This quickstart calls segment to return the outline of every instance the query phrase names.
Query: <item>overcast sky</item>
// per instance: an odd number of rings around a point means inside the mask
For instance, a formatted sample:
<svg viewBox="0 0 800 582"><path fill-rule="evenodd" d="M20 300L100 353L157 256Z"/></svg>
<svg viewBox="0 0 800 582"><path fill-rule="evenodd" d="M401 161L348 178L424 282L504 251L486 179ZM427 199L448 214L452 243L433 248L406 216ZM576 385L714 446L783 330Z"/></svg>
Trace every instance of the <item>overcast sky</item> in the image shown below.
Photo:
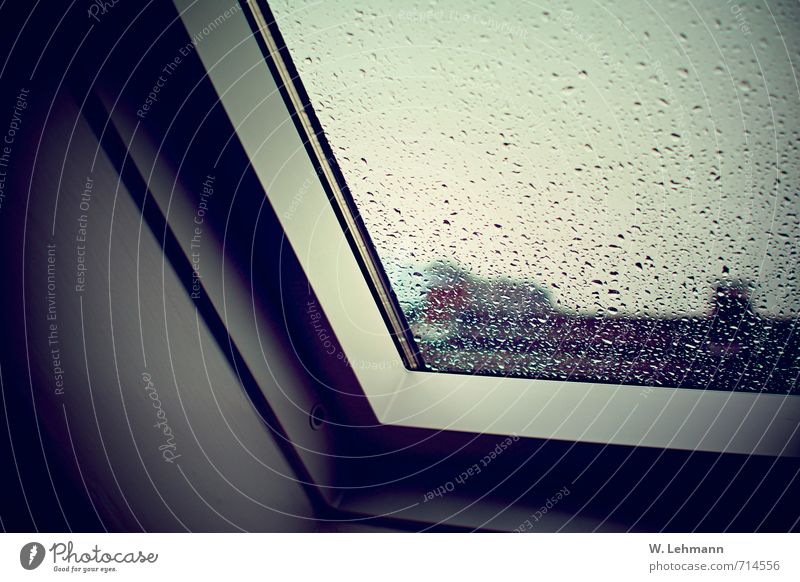
<svg viewBox="0 0 800 582"><path fill-rule="evenodd" d="M519 278L546 287L562 308L586 314L613 307L622 313L675 314L706 313L713 284L720 277L754 282L759 309L784 316L798 313L798 215L800 94L790 60L800 64L800 9L796 2L714 1L692 2L498 2L451 0L436 2L342 1L308 2L270 2L304 83L383 261L401 297L413 292L410 273L437 259L454 260L478 276Z"/></svg>

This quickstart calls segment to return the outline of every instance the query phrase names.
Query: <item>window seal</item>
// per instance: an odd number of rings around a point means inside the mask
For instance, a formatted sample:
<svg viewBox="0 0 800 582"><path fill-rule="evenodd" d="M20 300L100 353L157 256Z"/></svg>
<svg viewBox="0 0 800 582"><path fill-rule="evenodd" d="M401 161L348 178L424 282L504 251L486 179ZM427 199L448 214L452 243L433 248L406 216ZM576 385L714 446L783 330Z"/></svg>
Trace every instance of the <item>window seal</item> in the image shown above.
<svg viewBox="0 0 800 582"><path fill-rule="evenodd" d="M395 299L395 295L366 228L318 119L269 6L264 0L247 0L244 4L245 10L265 58L276 77L281 93L310 156L337 215L352 246L361 267L379 304L381 311L406 367L411 370L424 370L425 366L405 318Z"/></svg>

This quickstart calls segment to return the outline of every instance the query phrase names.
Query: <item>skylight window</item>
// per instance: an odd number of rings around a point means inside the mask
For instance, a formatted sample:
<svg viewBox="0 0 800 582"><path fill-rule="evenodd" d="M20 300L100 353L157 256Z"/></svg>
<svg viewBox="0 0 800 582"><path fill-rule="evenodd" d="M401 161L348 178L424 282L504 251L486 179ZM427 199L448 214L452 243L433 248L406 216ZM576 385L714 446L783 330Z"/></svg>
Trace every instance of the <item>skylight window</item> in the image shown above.
<svg viewBox="0 0 800 582"><path fill-rule="evenodd" d="M525 4L446 0L438 3L354 2L270 2L293 61L408 326L426 371L693 388L794 393L800 368L798 263L800 159L797 154L800 101L790 55L800 54L800 9L793 3L739 2L740 13L717 2L649 6L640 2Z"/></svg>

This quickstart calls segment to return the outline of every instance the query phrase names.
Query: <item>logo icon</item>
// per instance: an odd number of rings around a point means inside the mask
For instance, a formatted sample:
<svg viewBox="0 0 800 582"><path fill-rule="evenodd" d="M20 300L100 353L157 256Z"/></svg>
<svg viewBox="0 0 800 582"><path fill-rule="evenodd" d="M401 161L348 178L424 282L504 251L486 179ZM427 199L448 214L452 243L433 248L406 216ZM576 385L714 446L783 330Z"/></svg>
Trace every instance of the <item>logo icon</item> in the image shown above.
<svg viewBox="0 0 800 582"><path fill-rule="evenodd" d="M20 562L23 568L27 570L32 570L41 565L45 557L45 549L43 545L37 542L29 542L23 546L20 552Z"/></svg>

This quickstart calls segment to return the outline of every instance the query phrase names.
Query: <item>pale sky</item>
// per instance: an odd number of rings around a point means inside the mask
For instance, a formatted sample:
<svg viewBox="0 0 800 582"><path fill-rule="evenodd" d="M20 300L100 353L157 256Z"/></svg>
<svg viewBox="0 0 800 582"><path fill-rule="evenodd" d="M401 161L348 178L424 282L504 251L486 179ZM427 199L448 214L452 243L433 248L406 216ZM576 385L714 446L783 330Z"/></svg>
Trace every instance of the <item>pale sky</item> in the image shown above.
<svg viewBox="0 0 800 582"><path fill-rule="evenodd" d="M533 2L444 0L439 2L339 1L314 2L293 0L270 3L305 85L399 297L409 297L409 274L436 259L454 260L479 277L505 276L540 284L568 310L587 314L612 307L622 312L658 315L706 313L713 282L722 277L755 282L759 310L791 316L799 312L798 267L800 156L797 150L800 94L791 62L800 63L800 7L796 2L714 1L691 2Z"/></svg>

